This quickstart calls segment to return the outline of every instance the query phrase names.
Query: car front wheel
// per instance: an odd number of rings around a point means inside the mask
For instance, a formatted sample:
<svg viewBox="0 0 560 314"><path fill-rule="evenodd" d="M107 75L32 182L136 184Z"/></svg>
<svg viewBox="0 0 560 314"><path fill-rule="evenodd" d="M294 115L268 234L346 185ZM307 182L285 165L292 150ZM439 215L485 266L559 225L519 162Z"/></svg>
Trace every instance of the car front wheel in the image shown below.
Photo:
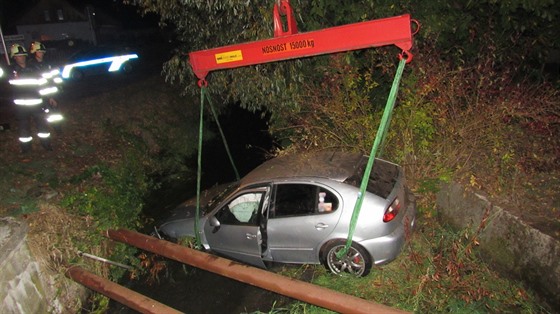
<svg viewBox="0 0 560 314"><path fill-rule="evenodd" d="M370 272L372 265L372 261L370 255L360 246L354 243L349 248L343 256L339 258L336 254L345 248L345 242L341 241L338 241L327 245L324 251L323 262L324 260L325 267L335 274L349 273L358 277L365 276Z"/></svg>

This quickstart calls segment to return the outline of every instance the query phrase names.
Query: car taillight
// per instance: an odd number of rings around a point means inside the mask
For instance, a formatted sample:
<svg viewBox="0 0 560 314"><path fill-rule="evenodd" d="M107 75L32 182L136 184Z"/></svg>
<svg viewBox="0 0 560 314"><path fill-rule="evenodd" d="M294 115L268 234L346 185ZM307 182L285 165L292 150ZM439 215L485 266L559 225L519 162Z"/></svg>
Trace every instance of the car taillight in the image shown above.
<svg viewBox="0 0 560 314"><path fill-rule="evenodd" d="M387 209L384 214L383 218L383 222L389 222L393 220L398 214L401 206L401 204L398 198L395 198L395 199Z"/></svg>

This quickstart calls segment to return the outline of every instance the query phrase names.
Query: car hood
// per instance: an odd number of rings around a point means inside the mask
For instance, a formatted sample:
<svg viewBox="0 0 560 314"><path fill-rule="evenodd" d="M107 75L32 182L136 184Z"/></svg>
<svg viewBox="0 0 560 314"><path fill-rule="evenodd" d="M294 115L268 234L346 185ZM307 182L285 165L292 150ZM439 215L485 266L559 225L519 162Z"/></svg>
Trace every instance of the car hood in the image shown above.
<svg viewBox="0 0 560 314"><path fill-rule="evenodd" d="M179 207L174 209L170 214L157 228L158 233L164 235L168 237L177 239L182 237L195 236L194 225L196 210L196 206L185 206L183 207Z"/></svg>
<svg viewBox="0 0 560 314"><path fill-rule="evenodd" d="M196 202L197 198L194 197L187 200L172 210L166 218L162 220L160 224L156 227L159 233L163 233L166 237L177 238L195 235L194 224L196 213ZM199 219L203 219L212 205L211 202L222 194L227 186L231 185L232 183L217 185L200 193L200 214Z"/></svg>

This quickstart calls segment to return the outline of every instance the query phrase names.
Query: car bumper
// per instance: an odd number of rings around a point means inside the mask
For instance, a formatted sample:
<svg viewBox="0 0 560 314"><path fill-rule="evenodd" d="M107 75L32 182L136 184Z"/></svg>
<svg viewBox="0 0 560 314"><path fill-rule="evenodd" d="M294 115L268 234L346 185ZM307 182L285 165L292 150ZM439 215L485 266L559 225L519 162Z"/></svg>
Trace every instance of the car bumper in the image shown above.
<svg viewBox="0 0 560 314"><path fill-rule="evenodd" d="M413 195L409 192L407 209L398 227L391 233L385 236L358 242L371 254L374 264L378 265L387 263L395 259L399 255L406 240L410 235L416 224L416 203Z"/></svg>

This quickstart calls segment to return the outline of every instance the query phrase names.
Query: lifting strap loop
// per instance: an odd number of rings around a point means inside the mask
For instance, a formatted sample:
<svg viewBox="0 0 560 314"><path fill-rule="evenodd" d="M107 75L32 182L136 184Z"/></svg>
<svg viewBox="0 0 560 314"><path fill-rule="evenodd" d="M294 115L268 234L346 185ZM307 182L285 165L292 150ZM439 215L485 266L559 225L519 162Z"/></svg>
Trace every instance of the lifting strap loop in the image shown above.
<svg viewBox="0 0 560 314"><path fill-rule="evenodd" d="M232 156L230 152L228 144L218 119L218 117L214 109L211 99L207 94L207 82L204 80L200 80L198 85L201 89L200 115L199 120L199 139L198 143L197 172L197 197L196 201L195 224L194 222L196 243L197 248L201 248L200 231L199 221L200 215L200 200L201 184L202 152L203 125L204 109L204 100L207 99L214 119L216 122L225 148L236 176L236 180L239 181L240 177Z"/></svg>
<svg viewBox="0 0 560 314"><path fill-rule="evenodd" d="M400 82L405 65L407 62L406 58L401 58L399 64L390 92L377 133L371 151L368 161L361 183L355 206L353 211L346 243L343 249L336 253L337 258L341 259L348 251L352 243L352 240L355 229L363 201L364 196L377 153L381 145L384 141L388 130L397 95Z"/></svg>

